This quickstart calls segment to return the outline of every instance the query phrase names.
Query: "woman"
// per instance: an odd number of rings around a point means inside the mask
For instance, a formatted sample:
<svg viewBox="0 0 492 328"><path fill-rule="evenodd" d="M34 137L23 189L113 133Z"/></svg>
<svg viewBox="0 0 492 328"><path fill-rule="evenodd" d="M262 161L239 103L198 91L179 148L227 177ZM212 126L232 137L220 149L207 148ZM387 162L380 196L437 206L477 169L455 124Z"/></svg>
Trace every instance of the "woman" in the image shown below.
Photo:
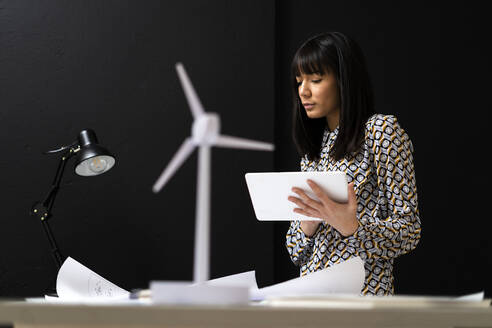
<svg viewBox="0 0 492 328"><path fill-rule="evenodd" d="M361 48L352 40L338 31L318 35L306 41L297 51L292 62L294 107L293 138L301 155L301 171L345 171L348 181L348 203L338 203L331 199L313 182L308 179L308 184L320 201L313 200L300 188L292 188L297 197L290 196L289 200L298 205L294 212L311 217L323 219L320 221L292 221L286 236L286 246L293 262L299 267L302 276L359 255L365 262L366 279L361 294L389 295L394 293L393 274L393 259L412 250L418 245L421 232L412 152L413 148L411 141L394 116L375 114L372 87Z"/></svg>

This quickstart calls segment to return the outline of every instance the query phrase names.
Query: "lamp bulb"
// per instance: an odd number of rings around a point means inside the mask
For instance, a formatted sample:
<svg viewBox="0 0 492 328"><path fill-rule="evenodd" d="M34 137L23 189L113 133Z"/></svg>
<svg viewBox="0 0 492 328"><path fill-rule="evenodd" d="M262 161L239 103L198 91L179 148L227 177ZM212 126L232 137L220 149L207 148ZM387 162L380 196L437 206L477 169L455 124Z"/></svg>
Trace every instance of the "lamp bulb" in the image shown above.
<svg viewBox="0 0 492 328"><path fill-rule="evenodd" d="M96 174L101 173L105 171L107 167L107 162L104 158L103 156L98 156L89 160L89 169Z"/></svg>

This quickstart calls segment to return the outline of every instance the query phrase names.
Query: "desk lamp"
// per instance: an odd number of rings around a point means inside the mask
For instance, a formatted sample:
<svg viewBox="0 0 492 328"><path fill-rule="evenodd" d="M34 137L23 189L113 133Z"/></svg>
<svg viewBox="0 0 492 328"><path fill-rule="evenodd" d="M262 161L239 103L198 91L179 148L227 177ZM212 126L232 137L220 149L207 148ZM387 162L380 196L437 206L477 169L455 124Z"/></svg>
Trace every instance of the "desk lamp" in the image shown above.
<svg viewBox="0 0 492 328"><path fill-rule="evenodd" d="M59 189L61 180L67 161L72 157L76 156L74 169L76 174L83 176L95 176L104 173L112 168L115 164L115 160L114 156L99 144L94 130L87 129L80 132L76 141L67 146L63 146L58 149L48 151L43 154L50 154L61 153L61 157L58 166L51 188L43 201L36 202L31 209L31 214L41 221L44 230L50 244L52 254L58 271L62 265L64 260L57 245L54 237L51 231L48 221L52 216L51 212L55 199L57 193Z"/></svg>

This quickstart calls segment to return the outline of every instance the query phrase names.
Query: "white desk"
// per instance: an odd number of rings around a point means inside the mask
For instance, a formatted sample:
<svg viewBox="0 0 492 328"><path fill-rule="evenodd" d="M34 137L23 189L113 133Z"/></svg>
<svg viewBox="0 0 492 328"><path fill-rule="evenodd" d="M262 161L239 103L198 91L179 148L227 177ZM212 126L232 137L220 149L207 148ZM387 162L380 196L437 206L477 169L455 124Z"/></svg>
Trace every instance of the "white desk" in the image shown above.
<svg viewBox="0 0 492 328"><path fill-rule="evenodd" d="M142 327L184 327L188 328L199 327L229 328L250 327L272 328L277 327L287 328L293 327L407 327L492 327L492 308L397 308L375 309L308 308L269 307L256 305L246 306L178 306L134 305L74 305L29 303L18 301L0 301L0 324L13 324L17 328L46 327L90 327Z"/></svg>

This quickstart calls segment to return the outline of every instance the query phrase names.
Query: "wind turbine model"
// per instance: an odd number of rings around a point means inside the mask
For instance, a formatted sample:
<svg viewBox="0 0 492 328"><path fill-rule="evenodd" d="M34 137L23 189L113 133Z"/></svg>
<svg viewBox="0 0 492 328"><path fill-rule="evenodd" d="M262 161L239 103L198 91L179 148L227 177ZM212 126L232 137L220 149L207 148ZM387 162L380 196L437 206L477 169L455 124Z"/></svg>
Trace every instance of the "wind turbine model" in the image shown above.
<svg viewBox="0 0 492 328"><path fill-rule="evenodd" d="M209 272L210 204L210 163L211 159L210 146L270 151L274 151L274 145L269 143L254 141L220 134L220 118L218 114L205 112L203 107L182 64L177 62L176 69L194 119L192 130L192 136L185 139L178 151L153 186L153 191L157 194L197 146L199 147L196 208L194 259L194 268L193 279L195 284L202 284L209 279Z"/></svg>

